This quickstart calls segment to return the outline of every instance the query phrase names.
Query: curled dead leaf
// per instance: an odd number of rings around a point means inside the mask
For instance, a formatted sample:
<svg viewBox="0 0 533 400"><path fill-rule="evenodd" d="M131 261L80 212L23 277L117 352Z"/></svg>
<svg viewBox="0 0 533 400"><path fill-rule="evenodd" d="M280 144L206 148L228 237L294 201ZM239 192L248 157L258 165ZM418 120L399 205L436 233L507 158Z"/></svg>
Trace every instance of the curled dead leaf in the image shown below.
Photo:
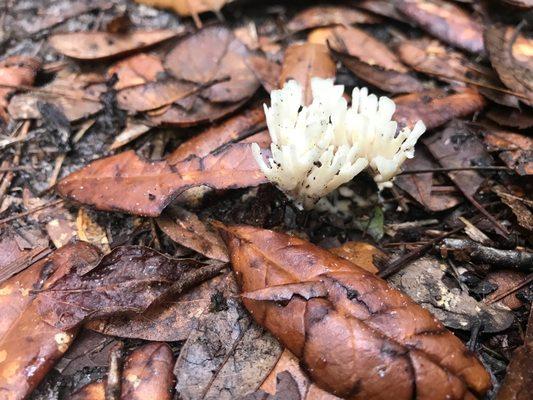
<svg viewBox="0 0 533 400"><path fill-rule="evenodd" d="M243 291L243 301L255 320L267 328L292 352L297 356L308 373L319 386L338 396L351 399L360 399L381 395L388 390L394 390L396 399L440 399L450 398L461 399L484 394L490 386L490 377L476 357L467 352L462 342L451 333L427 311L380 279L349 262L300 239L276 232L245 226L226 227L219 225L230 251L233 267ZM304 298L297 293L313 294L307 290L310 285L323 287L315 292L321 296ZM295 295L285 295L286 300L276 301L276 293L281 290Z"/></svg>
<svg viewBox="0 0 533 400"><path fill-rule="evenodd" d="M76 32L55 34L49 38L49 44L59 52L69 57L81 60L99 60L125 54L147 48L161 42L185 33L185 28L179 30L169 30L137 31L124 34L116 34L105 32Z"/></svg>

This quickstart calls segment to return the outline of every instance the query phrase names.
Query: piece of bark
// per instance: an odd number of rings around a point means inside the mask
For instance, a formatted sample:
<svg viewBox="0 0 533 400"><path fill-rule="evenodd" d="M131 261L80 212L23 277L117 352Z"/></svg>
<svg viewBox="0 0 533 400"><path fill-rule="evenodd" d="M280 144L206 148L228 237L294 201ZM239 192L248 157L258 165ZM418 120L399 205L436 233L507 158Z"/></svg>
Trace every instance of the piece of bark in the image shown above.
<svg viewBox="0 0 533 400"><path fill-rule="evenodd" d="M165 30L143 31L130 32L126 34L114 34L106 32L76 32L55 34L49 38L49 44L59 52L69 57L81 60L100 60L144 49L179 35L185 33L185 29L182 27L178 30Z"/></svg>
<svg viewBox="0 0 533 400"><path fill-rule="evenodd" d="M484 50L483 33L483 26L473 18L474 17L456 4L440 0L400 0L395 3L397 9L412 21L436 37L447 43L473 53L482 53Z"/></svg>
<svg viewBox="0 0 533 400"><path fill-rule="evenodd" d="M490 386L490 377L476 357L467 352L462 342L446 329L427 311L377 277L349 262L300 239L276 232L245 226L226 227L219 225L230 251L233 267L243 291L243 301L255 320L267 328L292 352L297 356L308 373L319 386L340 397L357 399L383 395L384 391L393 389L397 399L442 399L472 397L473 393L484 394Z"/></svg>
<svg viewBox="0 0 533 400"><path fill-rule="evenodd" d="M171 348L165 343L156 343L147 344L138 348L134 351L126 358L122 374L122 393L120 398L124 400L171 400L172 396L174 380L173 370L174 364L174 357Z"/></svg>
<svg viewBox="0 0 533 400"><path fill-rule="evenodd" d="M336 74L336 66L329 54L327 47L320 44L305 43L301 44L291 44L285 51L284 59L278 85L281 87L289 80L295 80L303 87L303 100L305 104L310 104L312 100L311 83L312 77L325 78L334 78Z"/></svg>

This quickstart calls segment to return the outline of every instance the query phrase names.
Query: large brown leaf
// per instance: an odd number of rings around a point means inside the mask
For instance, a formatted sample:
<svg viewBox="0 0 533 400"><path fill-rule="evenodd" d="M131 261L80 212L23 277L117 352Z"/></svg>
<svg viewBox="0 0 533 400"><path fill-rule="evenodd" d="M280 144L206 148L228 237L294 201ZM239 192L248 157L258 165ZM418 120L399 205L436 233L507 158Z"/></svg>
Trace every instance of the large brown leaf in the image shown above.
<svg viewBox="0 0 533 400"><path fill-rule="evenodd" d="M0 346L0 397L13 400L26 398L69 347L76 332L75 330L62 330L45 323L38 314L35 296L30 290L47 289L72 270L87 268L97 262L100 256L99 251L94 247L86 243L80 242L63 247L55 252L48 258L37 263L18 275L11 278L0 286L0 312L1 317ZM37 299L42 295L38 294Z"/></svg>
<svg viewBox="0 0 533 400"><path fill-rule="evenodd" d="M460 92L454 93L449 93L444 90L438 89L405 95L394 98L396 105L396 111L393 118L401 125L412 127L418 120L422 120L428 129L432 129L442 125L455 118L463 117L482 110L485 105L485 100L478 92L472 89L466 88Z"/></svg>
<svg viewBox="0 0 533 400"><path fill-rule="evenodd" d="M57 189L62 196L81 203L91 205L101 210L129 212L136 215L157 216L176 197L189 188L204 185L217 189L227 189L253 186L263 183L267 180L258 167L252 155L249 143L234 143L218 152L199 157L194 155L176 164L171 164L165 160L157 161L149 161L142 158L133 151L129 151L95 161L84 168L68 176L58 183Z"/></svg>
<svg viewBox="0 0 533 400"><path fill-rule="evenodd" d="M292 352L297 356L308 373L319 386L338 396L351 399L389 398L392 389L396 399L462 399L485 393L490 386L490 377L476 357L467 351L463 344L427 311L379 278L349 262L298 238L267 230L244 226L221 227L229 248L233 266L242 287L244 303L255 319L269 330Z"/></svg>
<svg viewBox="0 0 533 400"><path fill-rule="evenodd" d="M236 39L231 30L223 26L216 25L205 28L181 41L166 57L164 63L167 70L177 78L199 84L203 84L229 77L228 81L216 84L206 89L201 94L212 102L237 102L251 97L261 84L246 64L245 59L247 55L246 47Z"/></svg>
<svg viewBox="0 0 533 400"><path fill-rule="evenodd" d="M164 73L164 68L161 59L155 55L147 53L141 53L119 61L111 66L107 72L108 77L111 77L114 73L118 79L114 86L117 91L128 87L139 85L153 81L156 81L159 75Z"/></svg>
<svg viewBox="0 0 533 400"><path fill-rule="evenodd" d="M308 8L298 13L291 19L287 25L287 29L295 32L312 28L334 25L344 25L377 23L381 21L380 18L366 12L349 7L340 5L320 5Z"/></svg>
<svg viewBox="0 0 533 400"><path fill-rule="evenodd" d="M50 37L49 42L51 46L61 53L72 58L83 60L99 60L125 54L134 51L143 49L184 33L186 31L182 28L181 30L165 30L143 31L130 32L125 34L120 34L104 32L76 32L56 34Z"/></svg>
<svg viewBox="0 0 533 400"><path fill-rule="evenodd" d="M327 47L321 44L307 43L302 44L294 44L289 46L285 51L279 83L280 87L287 81L293 79L299 82L304 90L304 101L307 105L312 101L311 84L311 78L315 77L326 78L334 78L336 74L336 69L334 61L330 57Z"/></svg>
<svg viewBox="0 0 533 400"><path fill-rule="evenodd" d="M530 106L533 106L533 40L521 34L514 27L493 25L485 31L485 40L490 59L500 78L506 86L522 96L520 99Z"/></svg>
<svg viewBox="0 0 533 400"><path fill-rule="evenodd" d="M89 271L79 271L67 275L58 280L47 290L41 293L37 300L39 312L45 321L52 325L64 329L75 327L87 320L116 314L141 313L153 304L172 294L176 295L218 274L221 265L205 265L192 260L175 260L148 248L140 246L123 246L115 249L101 260L97 266Z"/></svg>
<svg viewBox="0 0 533 400"><path fill-rule="evenodd" d="M452 3L441 0L400 0L396 2L396 7L411 20L415 22L431 34L447 43L468 51L475 53L480 53L484 51L483 34L483 27L468 13L460 7Z"/></svg>

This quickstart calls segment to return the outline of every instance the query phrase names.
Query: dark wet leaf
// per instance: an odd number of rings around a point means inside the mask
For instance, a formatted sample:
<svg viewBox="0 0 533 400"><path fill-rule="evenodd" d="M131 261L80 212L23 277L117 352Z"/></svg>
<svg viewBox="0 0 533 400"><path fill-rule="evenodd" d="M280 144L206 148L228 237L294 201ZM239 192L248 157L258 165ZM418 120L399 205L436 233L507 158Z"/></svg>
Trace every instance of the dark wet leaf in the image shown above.
<svg viewBox="0 0 533 400"><path fill-rule="evenodd" d="M378 396L390 387L394 387L396 399L411 399L415 393L420 398L443 398L447 395L458 398L476 393L485 393L490 386L490 377L476 357L467 352L462 342L446 329L427 311L379 278L349 262L298 238L275 232L246 226L223 227L219 225L230 252L233 267L243 291L243 301L255 320L267 328L292 352L301 360L301 364L319 386L338 396L351 398L355 390L360 398ZM285 300L280 302L280 292ZM317 287L310 291L310 286Z"/></svg>
<svg viewBox="0 0 533 400"><path fill-rule="evenodd" d="M89 328L104 334L128 338L135 338L153 341L175 341L186 340L190 335L210 312L213 307L217 307L217 301L224 299L224 295L234 295L236 291L234 278L232 273L224 273L201 284L180 296L170 298L159 304L150 307L142 314L130 316L116 316L92 321L87 324Z"/></svg>
<svg viewBox="0 0 533 400"><path fill-rule="evenodd" d="M429 173L407 174L397 176L394 182L400 188L405 191L414 199L426 208L432 211L441 211L449 209L455 206L461 202L461 197L452 193L443 192L437 191L438 187L434 185L434 173L428 172ZM401 168L405 171L416 170L426 170L440 167L431 157L425 148L420 147L416 149L415 157L406 161Z"/></svg>
<svg viewBox="0 0 533 400"><path fill-rule="evenodd" d="M1 317L0 344L0 353L2 361L0 365L0 393L10 393L10 398L17 399L27 398L57 361L68 350L77 330L64 330L56 328L44 322L40 317L37 311L37 303L42 293L35 296L31 290L47 289L73 270L90 267L96 263L100 255L98 250L89 244L79 242L59 249L46 259L40 261L21 273L4 282L0 287L0 312Z"/></svg>
<svg viewBox="0 0 533 400"><path fill-rule="evenodd" d="M379 23L381 19L373 15L357 9L340 5L320 5L305 9L294 16L287 25L287 29L295 32L308 29L326 26L337 25L368 24Z"/></svg>
<svg viewBox="0 0 533 400"><path fill-rule="evenodd" d="M191 334L181 351L174 370L177 379L176 390L179 397L184 400L206 399L217 400L222 398L235 399L242 397L258 387L275 364L283 350L274 338L254 323L238 301L231 299L224 299L223 308L211 312L206 317ZM222 392L225 397L221 397Z"/></svg>
<svg viewBox="0 0 533 400"><path fill-rule="evenodd" d="M182 28L181 30L163 30L143 31L141 30L124 34L116 34L105 32L76 32L55 34L49 38L49 44L59 52L69 57L81 60L99 60L129 53L135 51L141 50L184 33L186 31Z"/></svg>
<svg viewBox="0 0 533 400"><path fill-rule="evenodd" d="M174 376L172 371L174 366L174 357L171 349L166 343L149 343L134 350L125 360L122 375L122 385L121 399L128 400L171 400L172 396L174 380Z"/></svg>
<svg viewBox="0 0 533 400"><path fill-rule="evenodd" d="M247 51L246 47L236 39L231 30L223 26L218 25L205 28L194 34L182 40L167 55L164 62L166 69L178 79L193 82L200 85L229 77L228 81L216 84L202 91L202 96L215 103L234 102L240 102L252 96L258 88L260 83L246 63Z"/></svg>
<svg viewBox="0 0 533 400"><path fill-rule="evenodd" d="M418 120L422 120L425 124L428 130L438 127L455 118L464 117L482 110L485 105L485 100L476 90L465 88L459 92L451 93L441 89L430 90L422 92L404 95L394 98L396 105L396 111L393 117L400 125L412 127Z"/></svg>
<svg viewBox="0 0 533 400"><path fill-rule="evenodd" d="M491 25L485 32L485 41L491 62L503 83L512 90L521 96L520 100L533 107L533 40L524 36L515 28L507 26L495 25Z"/></svg>
<svg viewBox="0 0 533 400"><path fill-rule="evenodd" d="M467 293L459 288L448 288L443 280L445 273L436 259L428 257L423 257L407 266L391 278L391 282L399 289L410 296L414 300L432 313L445 325L455 329L470 330L476 324L480 323L484 332L498 332L506 329L513 323L513 314L506 310L496 306L487 306L482 302L478 302Z"/></svg>
<svg viewBox="0 0 533 400"><path fill-rule="evenodd" d="M330 56L327 47L321 44L307 43L301 44L291 44L285 51L281 74L279 80L279 86L281 87L289 80L296 80L302 87L304 91L304 101L307 105L312 101L311 84L311 78L315 77L326 78L334 78L336 74L336 67L334 62Z"/></svg>
<svg viewBox="0 0 533 400"><path fill-rule="evenodd" d="M516 216L517 223L524 228L528 230L533 231L533 214L526 205L527 204L531 207L533 207L533 202L528 202L528 200L523 198L523 193L510 193L510 188L506 188L501 185L495 185L492 189L500 198L504 204L508 206Z"/></svg>
<svg viewBox="0 0 533 400"><path fill-rule="evenodd" d="M182 208L176 207L170 210L164 215L156 220L160 229L174 241L179 244L194 250L199 253L211 259L228 262L229 259L225 245L217 231L209 225L200 220L195 214Z"/></svg>
<svg viewBox="0 0 533 400"><path fill-rule="evenodd" d="M57 281L37 298L39 312L45 321L52 325L65 329L75 327L87 320L117 314L142 313L151 305L172 294L178 294L216 275L220 269L220 265L205 265L192 260L178 260L169 258L151 249L139 246L123 246L115 249L101 260L96 267L88 271L70 273Z"/></svg>
<svg viewBox="0 0 533 400"><path fill-rule="evenodd" d="M503 107L496 108L492 107L486 114L487 117L501 126L505 126L517 128L522 130L527 129L533 127L533 115L527 110L522 111L518 110L502 108Z"/></svg>
<svg viewBox="0 0 533 400"><path fill-rule="evenodd" d="M457 5L453 3L441 0L398 0L396 4L397 9L401 12L409 19L436 37L449 44L474 53L482 53L484 50L483 35L483 27L473 16Z"/></svg>

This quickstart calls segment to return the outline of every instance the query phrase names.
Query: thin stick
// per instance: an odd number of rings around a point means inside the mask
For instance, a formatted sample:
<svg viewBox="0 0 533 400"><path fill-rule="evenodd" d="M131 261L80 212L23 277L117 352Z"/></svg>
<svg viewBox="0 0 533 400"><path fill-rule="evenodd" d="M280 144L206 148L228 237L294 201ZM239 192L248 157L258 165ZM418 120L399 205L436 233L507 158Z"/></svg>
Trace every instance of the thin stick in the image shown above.
<svg viewBox="0 0 533 400"><path fill-rule="evenodd" d="M439 172L466 171L473 170L485 170L492 171L490 170L500 171L498 170L514 172L511 168L504 166L472 166L468 167L461 167L439 168L435 168L415 170L405 170L397 175L406 175L426 173Z"/></svg>
<svg viewBox="0 0 533 400"><path fill-rule="evenodd" d="M53 201L24 212L13 215L4 219L0 220L0 226L5 224L9 222L26 216L42 210L48 208L56 206L64 202L63 198Z"/></svg>
<svg viewBox="0 0 533 400"><path fill-rule="evenodd" d="M490 305L495 303L501 300L511 294L517 291L523 287L527 285L533 281L533 273L531 273L523 279L523 280L513 287L501 293L497 296L489 301L485 301L485 304Z"/></svg>

